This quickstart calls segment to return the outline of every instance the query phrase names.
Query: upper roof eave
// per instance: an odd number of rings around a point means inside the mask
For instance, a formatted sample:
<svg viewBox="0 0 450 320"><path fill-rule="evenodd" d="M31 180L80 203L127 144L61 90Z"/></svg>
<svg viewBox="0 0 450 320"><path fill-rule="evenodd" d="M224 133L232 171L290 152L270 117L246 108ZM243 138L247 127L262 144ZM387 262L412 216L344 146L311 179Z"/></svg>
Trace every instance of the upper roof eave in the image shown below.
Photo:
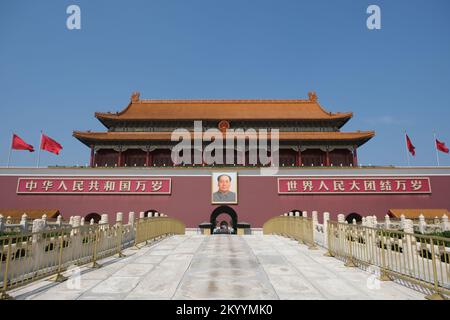
<svg viewBox="0 0 450 320"><path fill-rule="evenodd" d="M163 140L170 140L172 132L92 132L74 131L72 136L85 143L89 141L95 142L98 141L140 141ZM287 141L290 140L303 140L334 141L358 141L365 142L375 136L375 131L356 131L354 132L279 132L279 139ZM247 138L250 136L257 138L259 136L249 133L239 133L230 133L234 136L242 136ZM214 134L212 133L208 133L204 132L205 138ZM193 132L190 133L192 137Z"/></svg>
<svg viewBox="0 0 450 320"><path fill-rule="evenodd" d="M109 121L136 121L159 120L164 121L185 119L186 120L281 120L328 121L342 120L340 127L353 116L353 112L334 113L325 111L318 102L315 93L309 93L310 100L296 99L248 99L232 100L228 99L218 100L139 100L139 94L135 93L126 108L119 112L114 113L108 112L96 112L95 117L100 120L103 124L107 125Z"/></svg>
<svg viewBox="0 0 450 320"><path fill-rule="evenodd" d="M329 118L305 118L285 117L281 116L275 117L265 117L261 118L251 117L242 117L242 116L233 118L227 117L211 117L205 116L184 118L180 118L175 116L171 118L167 117L163 118L143 118L132 117L134 118L121 117L117 114L109 113L96 112L95 117L104 123L103 121L144 121L157 120L161 121L182 120L215 120L219 121L224 120L260 120L264 121L271 120L281 120L304 121L344 121L342 125L344 124L353 117L353 112L339 113L335 113Z"/></svg>

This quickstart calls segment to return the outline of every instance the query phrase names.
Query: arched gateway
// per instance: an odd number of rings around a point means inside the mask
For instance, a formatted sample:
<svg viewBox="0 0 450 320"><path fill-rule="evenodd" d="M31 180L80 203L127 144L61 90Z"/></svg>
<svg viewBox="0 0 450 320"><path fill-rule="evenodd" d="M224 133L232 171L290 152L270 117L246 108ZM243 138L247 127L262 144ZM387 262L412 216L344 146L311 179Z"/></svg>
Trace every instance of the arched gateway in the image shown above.
<svg viewBox="0 0 450 320"><path fill-rule="evenodd" d="M236 234L237 230L237 225L238 219L237 214L235 210L228 206L220 206L215 209L211 214L210 218L211 228L211 233L213 233L214 229L217 224L217 217L222 214L226 214L230 216L231 220L231 226L233 229L233 234Z"/></svg>

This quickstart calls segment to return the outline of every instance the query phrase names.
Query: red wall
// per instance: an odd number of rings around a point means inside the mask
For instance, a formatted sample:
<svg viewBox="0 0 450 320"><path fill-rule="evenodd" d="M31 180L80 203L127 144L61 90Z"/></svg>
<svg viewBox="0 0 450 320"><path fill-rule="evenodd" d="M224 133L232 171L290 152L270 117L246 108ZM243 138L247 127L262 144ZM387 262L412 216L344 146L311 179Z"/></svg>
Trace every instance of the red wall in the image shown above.
<svg viewBox="0 0 450 320"><path fill-rule="evenodd" d="M165 176L172 178L172 195L16 195L17 176L0 176L0 209L59 209L63 216L67 218L72 215L79 215L84 216L92 212L96 212L100 214L106 213L110 215L110 221L113 221L116 212L124 212L127 222L127 215L129 211L139 212L153 209L184 221L187 227L196 227L199 223L208 221L212 212L218 205L211 205L211 178L207 176ZM239 222L248 222L254 227L262 227L263 223L273 216L295 209L308 211L317 210L320 214L325 211L330 212L332 219L336 219L337 214L341 213L345 214L356 212L362 215L374 214L383 219L389 208L445 208L450 209L450 175L443 176L430 176L432 190L432 194L418 195L378 195L277 195L277 177L245 176L239 176L239 192L237 205L229 205L237 212Z"/></svg>

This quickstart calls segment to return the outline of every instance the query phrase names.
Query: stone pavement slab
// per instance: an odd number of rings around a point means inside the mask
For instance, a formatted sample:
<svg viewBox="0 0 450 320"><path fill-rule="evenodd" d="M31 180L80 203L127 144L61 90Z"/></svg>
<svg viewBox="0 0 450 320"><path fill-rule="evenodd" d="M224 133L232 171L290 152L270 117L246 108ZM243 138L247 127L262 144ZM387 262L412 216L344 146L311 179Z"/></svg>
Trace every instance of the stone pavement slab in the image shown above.
<svg viewBox="0 0 450 320"><path fill-rule="evenodd" d="M150 244L138 250L132 248L124 250L125 258L111 257L98 261L104 266L99 269L91 269L87 266L81 267L78 285L74 277L61 284L43 280L9 292L17 299L34 299L38 300L57 299L103 300L108 299L134 299L138 300L159 299L206 299L255 300L294 299L298 300L327 299L424 299L424 294L392 282L382 282L377 286L373 286L373 276L368 272L355 268L346 268L341 260L324 256L325 249L311 250L293 240L277 236L251 235L242 236L226 235L205 236L201 235L180 235L166 238L157 243Z"/></svg>

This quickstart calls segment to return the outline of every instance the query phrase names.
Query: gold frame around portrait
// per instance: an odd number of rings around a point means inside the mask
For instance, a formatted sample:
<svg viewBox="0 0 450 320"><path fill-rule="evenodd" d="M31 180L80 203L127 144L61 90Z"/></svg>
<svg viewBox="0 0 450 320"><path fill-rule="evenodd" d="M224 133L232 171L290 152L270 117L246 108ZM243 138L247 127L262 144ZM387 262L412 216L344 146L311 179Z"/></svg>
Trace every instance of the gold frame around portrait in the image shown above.
<svg viewBox="0 0 450 320"><path fill-rule="evenodd" d="M239 191L238 190L238 172L236 171L216 171L211 173L211 204L217 205L220 204L225 204L223 205L232 204L238 204ZM226 174L231 176L232 180L234 179L235 181L235 185L236 201L230 202L214 202L213 198L214 190L214 182L217 181L217 176L222 174Z"/></svg>

